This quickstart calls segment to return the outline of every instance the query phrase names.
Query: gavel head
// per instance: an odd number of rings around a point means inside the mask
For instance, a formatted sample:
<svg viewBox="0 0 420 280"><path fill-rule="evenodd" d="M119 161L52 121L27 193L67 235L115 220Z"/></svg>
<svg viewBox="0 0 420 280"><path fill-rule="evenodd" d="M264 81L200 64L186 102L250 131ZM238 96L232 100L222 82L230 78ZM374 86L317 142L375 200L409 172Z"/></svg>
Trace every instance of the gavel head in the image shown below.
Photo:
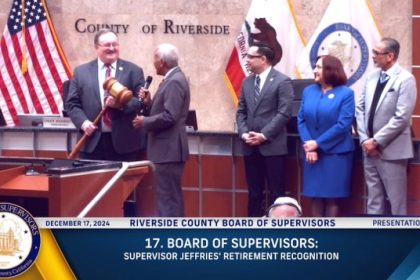
<svg viewBox="0 0 420 280"><path fill-rule="evenodd" d="M133 96L133 94L131 90L124 86L120 83L114 78L110 76L103 84L103 88L104 90L109 92L109 94L117 100L120 104L124 105L130 101Z"/></svg>

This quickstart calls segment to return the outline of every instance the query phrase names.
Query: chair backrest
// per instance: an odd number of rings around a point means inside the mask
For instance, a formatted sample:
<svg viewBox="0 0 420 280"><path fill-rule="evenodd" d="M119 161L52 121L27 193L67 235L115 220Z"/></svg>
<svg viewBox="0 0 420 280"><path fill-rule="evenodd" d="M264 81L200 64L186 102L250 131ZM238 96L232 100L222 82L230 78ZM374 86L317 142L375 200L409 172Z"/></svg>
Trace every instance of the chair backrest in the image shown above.
<svg viewBox="0 0 420 280"><path fill-rule="evenodd" d="M0 109L0 126L5 126L6 124L6 122L2 113Z"/></svg>
<svg viewBox="0 0 420 280"><path fill-rule="evenodd" d="M196 111L194 110L189 110L186 120L186 122L185 124L188 130L192 130L197 131L198 127L197 122Z"/></svg>
<svg viewBox="0 0 420 280"><path fill-rule="evenodd" d="M70 83L70 80L67 80L63 82L63 92L62 96L63 100L63 110L62 112L64 117L66 117L68 116L67 111L66 103L68 95Z"/></svg>
<svg viewBox="0 0 420 280"><path fill-rule="evenodd" d="M292 108L292 116L287 125L287 132L290 133L298 133L297 128L297 118L296 118L300 108L300 105L304 88L308 86L309 85L314 83L314 79L294 79L293 81L292 79L292 84L294 92L294 98Z"/></svg>

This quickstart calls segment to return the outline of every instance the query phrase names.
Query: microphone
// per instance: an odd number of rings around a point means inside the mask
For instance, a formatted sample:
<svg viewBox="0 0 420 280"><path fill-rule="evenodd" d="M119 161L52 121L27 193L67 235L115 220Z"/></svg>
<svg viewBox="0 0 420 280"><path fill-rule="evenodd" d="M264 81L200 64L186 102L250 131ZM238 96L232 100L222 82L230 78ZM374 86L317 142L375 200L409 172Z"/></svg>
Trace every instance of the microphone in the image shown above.
<svg viewBox="0 0 420 280"><path fill-rule="evenodd" d="M147 76L145 82L144 86L142 87L146 90L147 90L152 82L153 79L152 76ZM143 102L143 99L141 98L139 98L140 104L140 109L138 111L138 115L140 115L144 113L145 111L145 107L146 107Z"/></svg>
<svg viewBox="0 0 420 280"><path fill-rule="evenodd" d="M151 84L153 79L152 76L147 76L146 79L144 87L144 89L148 89L150 85Z"/></svg>

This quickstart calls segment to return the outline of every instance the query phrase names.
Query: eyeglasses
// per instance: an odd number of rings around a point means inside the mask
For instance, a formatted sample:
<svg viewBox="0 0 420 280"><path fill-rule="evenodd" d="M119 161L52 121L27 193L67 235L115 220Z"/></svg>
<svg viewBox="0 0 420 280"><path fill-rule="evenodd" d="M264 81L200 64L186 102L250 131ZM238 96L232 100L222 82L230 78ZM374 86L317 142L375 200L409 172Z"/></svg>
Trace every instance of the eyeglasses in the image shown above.
<svg viewBox="0 0 420 280"><path fill-rule="evenodd" d="M98 45L98 46L106 48L111 48L111 47L115 48L119 47L119 43L113 42L115 43L96 44Z"/></svg>
<svg viewBox="0 0 420 280"><path fill-rule="evenodd" d="M258 58L262 57L262 55L254 55L248 54L245 56L249 59Z"/></svg>
<svg viewBox="0 0 420 280"><path fill-rule="evenodd" d="M372 53L374 56L383 55L389 54L389 52L382 52L382 53L375 50L372 50Z"/></svg>

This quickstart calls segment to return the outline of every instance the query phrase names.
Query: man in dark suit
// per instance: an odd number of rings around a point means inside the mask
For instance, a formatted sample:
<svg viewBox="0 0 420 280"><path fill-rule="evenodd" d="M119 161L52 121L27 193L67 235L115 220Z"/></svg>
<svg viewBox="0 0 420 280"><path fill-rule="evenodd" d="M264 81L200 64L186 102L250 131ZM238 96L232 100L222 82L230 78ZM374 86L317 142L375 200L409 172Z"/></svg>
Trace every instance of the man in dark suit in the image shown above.
<svg viewBox="0 0 420 280"><path fill-rule="evenodd" d="M79 139L83 133L90 136L79 155L80 158L103 160L130 161L137 160L140 154L140 150L145 148L146 143L145 134L142 130L133 128L131 123L141 105L138 98L139 90L144 84L144 74L141 68L132 63L119 58L119 44L117 35L109 29L102 29L95 34L94 44L97 55L97 59L77 67L74 72L70 85L66 106L70 118L80 132ZM103 84L107 77L114 77L124 86L133 92L134 97L126 104L120 104L113 96L106 97L107 93L103 89ZM108 107L107 114L96 127L93 122L104 106Z"/></svg>
<svg viewBox="0 0 420 280"><path fill-rule="evenodd" d="M390 203L392 215L407 215L407 169L408 159L414 156L410 126L411 117L416 103L416 81L413 75L399 65L398 60L400 45L394 38L384 38L372 49L372 57L377 69L367 75L365 86L356 107L356 118L360 144L363 151L364 173L368 193L367 206L367 213L373 215L385 215L386 195Z"/></svg>
<svg viewBox="0 0 420 280"><path fill-rule="evenodd" d="M247 77L243 82L236 117L239 137L243 140L243 149L246 177L248 185L248 216L253 217L261 217L266 208L263 204L263 193L266 183L269 191L267 205L272 204L276 198L284 195L285 188L284 173L284 157L287 153L287 144L286 125L292 113L293 90L291 81L288 77L274 69L272 63L275 54L270 47L261 43L257 43L249 48L247 55L248 68L253 74Z"/></svg>
<svg viewBox="0 0 420 280"><path fill-rule="evenodd" d="M185 127L185 123L189 109L190 99L190 91L188 82L184 74L178 66L178 52L176 47L170 44L161 44L156 49L154 55L154 66L158 75L164 76L163 80L151 101L149 91L142 88L140 94L143 103L148 106L147 110L150 112L148 116L137 116L133 121L133 127L142 127L148 131L148 140L147 153L148 157L155 165L155 170L154 175L156 191L156 198L158 213L160 217L179 216L184 216L184 209L181 185L181 179L185 163L189 155L187 134Z"/></svg>

